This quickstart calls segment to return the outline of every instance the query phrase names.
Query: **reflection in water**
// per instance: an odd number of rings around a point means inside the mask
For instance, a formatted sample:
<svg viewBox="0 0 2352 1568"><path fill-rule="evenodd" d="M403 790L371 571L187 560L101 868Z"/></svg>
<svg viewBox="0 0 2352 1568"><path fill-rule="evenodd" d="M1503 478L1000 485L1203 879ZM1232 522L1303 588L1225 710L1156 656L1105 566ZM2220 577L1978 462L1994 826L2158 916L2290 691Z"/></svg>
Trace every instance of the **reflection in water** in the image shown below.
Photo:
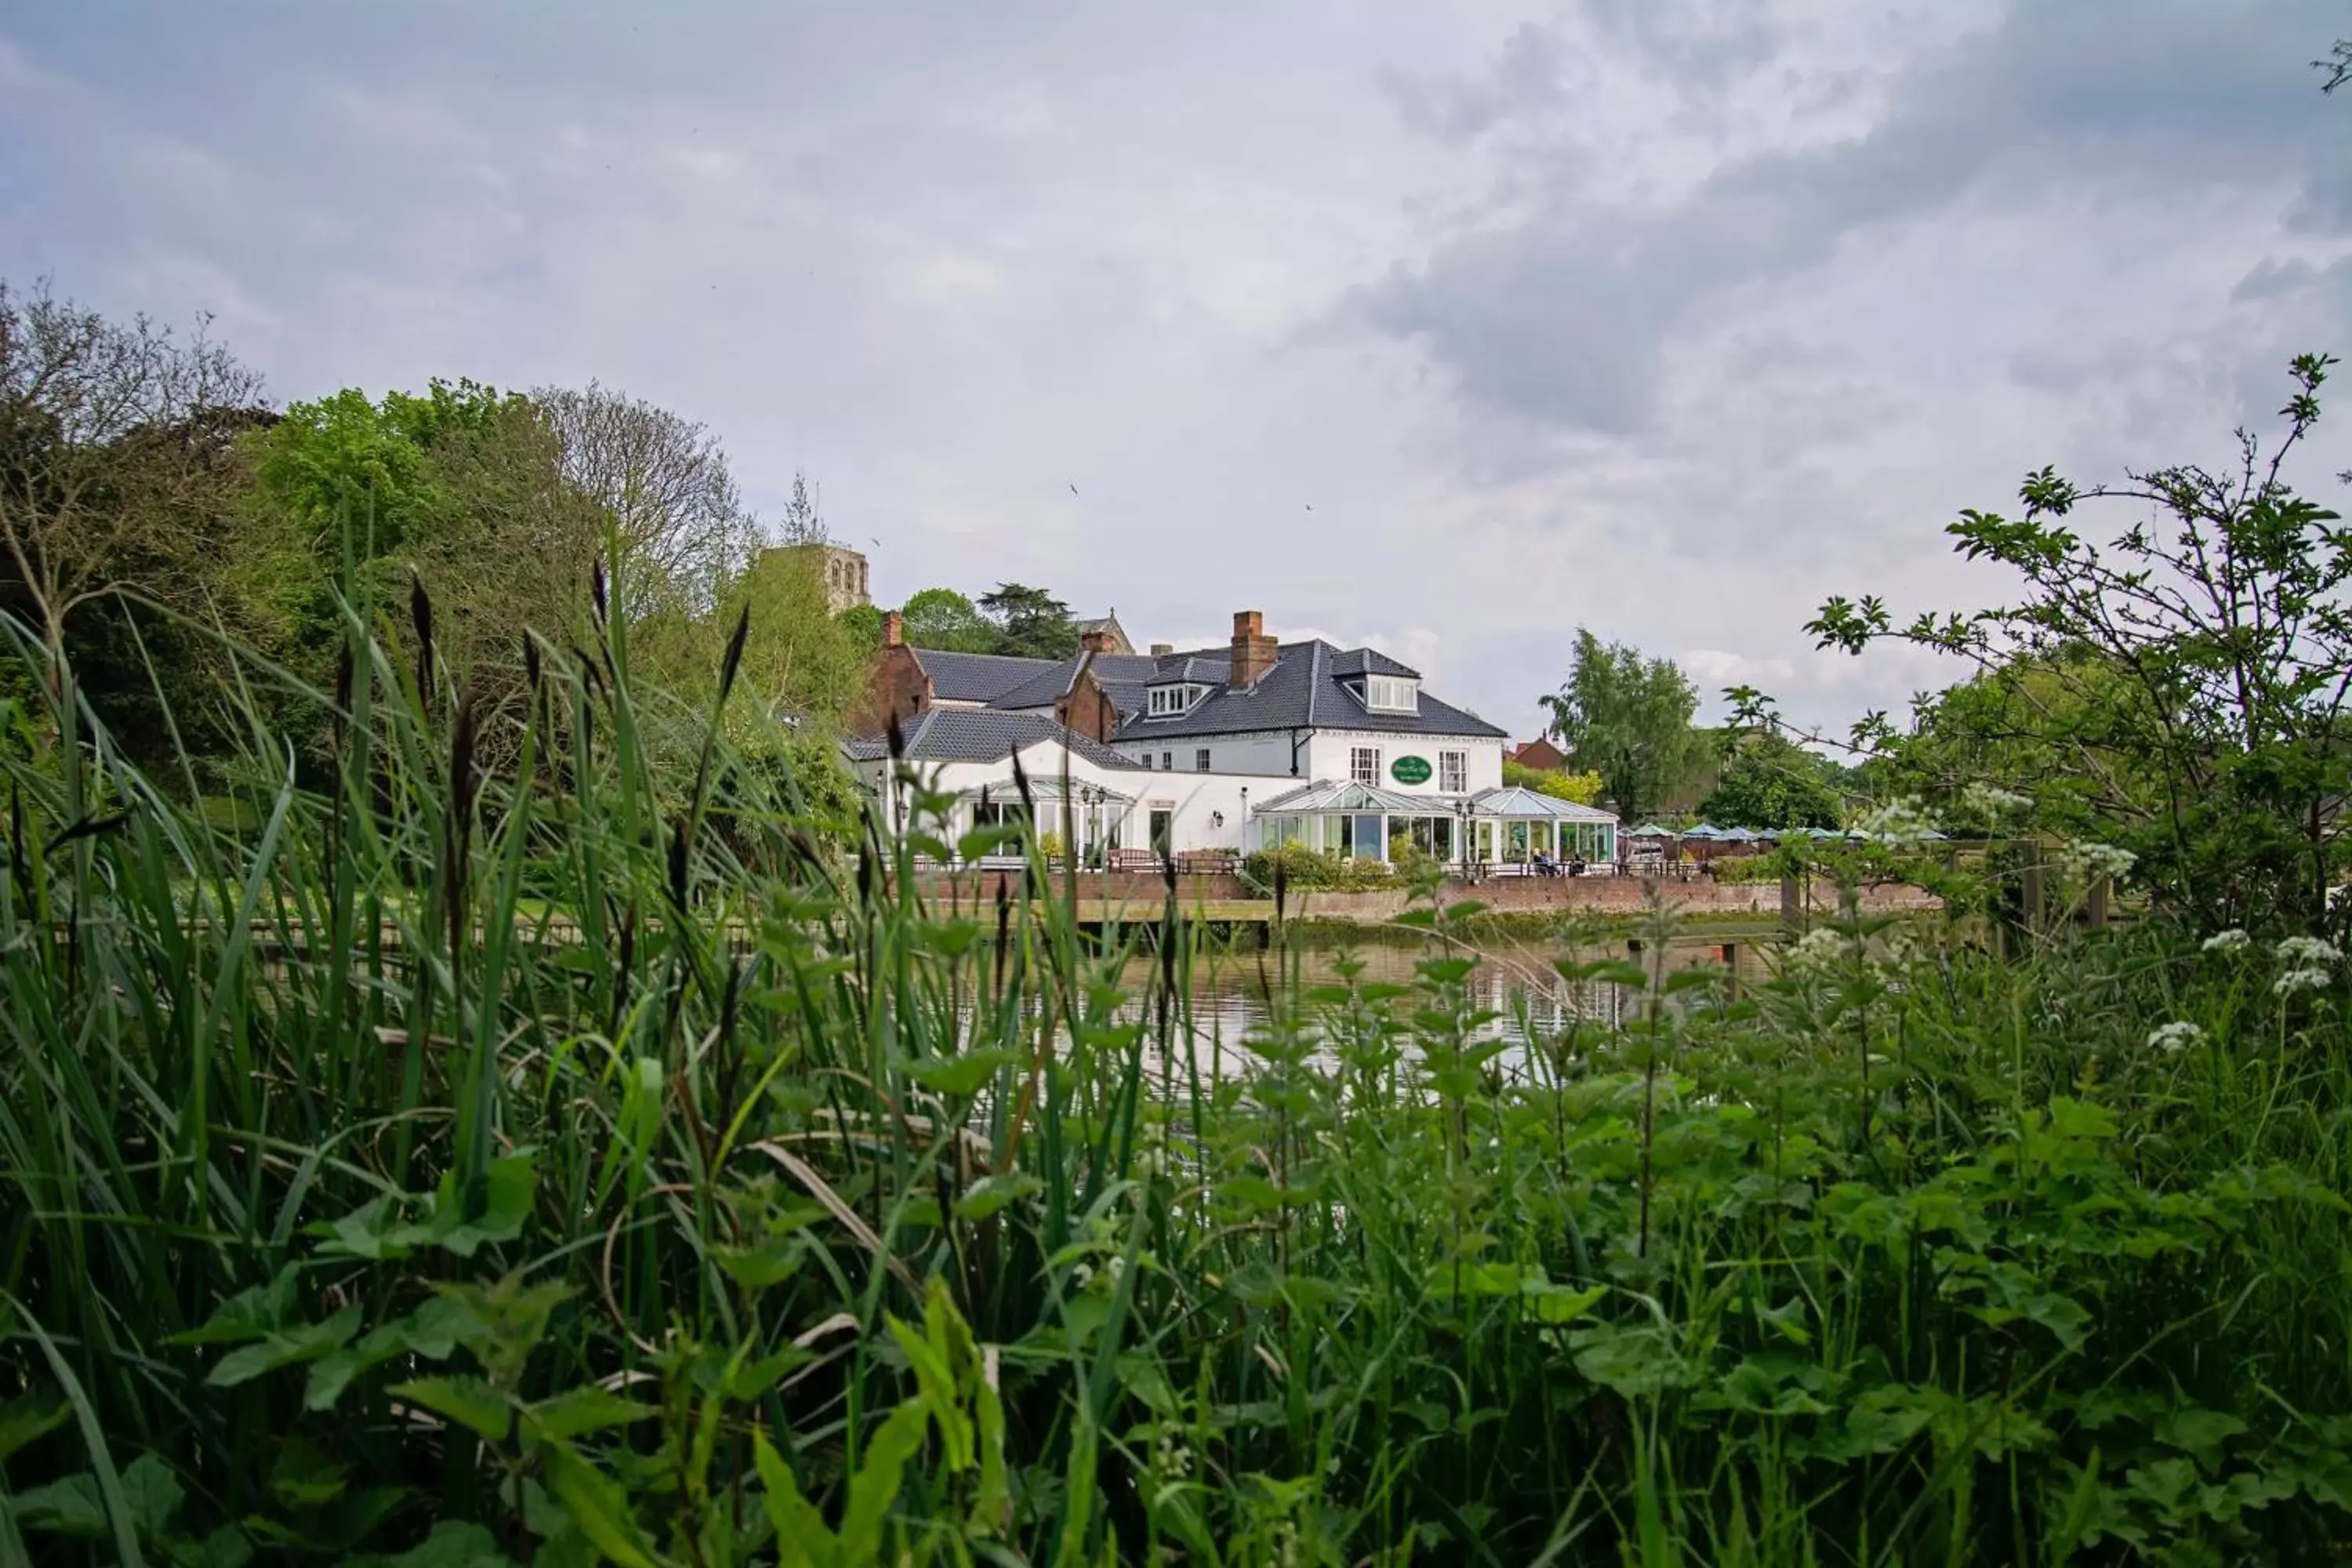
<svg viewBox="0 0 2352 1568"><path fill-rule="evenodd" d="M1415 966L1437 949L1382 943L1356 949L1307 948L1289 953L1245 951L1195 959L1190 990L1192 1031L1202 1050L1214 1049L1230 1064L1239 1066L1243 1038L1265 1028L1272 1016L1267 994L1286 984L1285 962L1294 964L1297 983L1304 988L1345 984L1339 967L1349 962L1362 965L1354 984L1409 987L1421 979ZM1624 988L1601 981L1565 981L1555 969L1556 961L1640 958L1624 941L1576 949L1499 942L1476 952L1480 963L1465 982L1473 1005L1495 1015L1478 1035L1528 1045L1554 1038L1576 1023L1612 1027L1627 1022L1633 999ZM1724 968L1726 951L1719 942L1671 943L1664 958L1668 972L1693 967ZM1139 957L1127 971L1126 986L1130 996L1142 994L1158 960ZM1743 954L1738 964L1743 979L1756 974L1754 960ZM1419 998L1406 995L1395 1005L1409 1011ZM1517 1010L1525 1003L1525 1037Z"/></svg>

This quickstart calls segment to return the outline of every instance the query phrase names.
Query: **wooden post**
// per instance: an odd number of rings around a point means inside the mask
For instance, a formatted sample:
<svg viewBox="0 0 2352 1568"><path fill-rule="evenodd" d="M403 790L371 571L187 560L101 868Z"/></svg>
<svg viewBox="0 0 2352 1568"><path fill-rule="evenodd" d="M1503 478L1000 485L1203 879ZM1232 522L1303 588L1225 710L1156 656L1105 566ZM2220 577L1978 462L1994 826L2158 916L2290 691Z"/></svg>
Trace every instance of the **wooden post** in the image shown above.
<svg viewBox="0 0 2352 1568"><path fill-rule="evenodd" d="M2025 841L2021 884L2022 926L2029 937L2037 938L2044 934L2046 927L2046 875L2039 839Z"/></svg>
<svg viewBox="0 0 2352 1568"><path fill-rule="evenodd" d="M1722 947L1727 974L1727 1000L1737 1001L1739 995L1739 965L1740 943L1734 942L1726 942Z"/></svg>
<svg viewBox="0 0 2352 1568"><path fill-rule="evenodd" d="M1784 940L1794 941L1801 932L1802 909L1797 875L1792 870L1784 872L1780 883L1780 921L1781 933Z"/></svg>
<svg viewBox="0 0 2352 1568"><path fill-rule="evenodd" d="M2108 923L2110 900L2113 883L2111 878L2101 876L2093 880L2087 892L2085 915L2086 922L2092 929L2104 929Z"/></svg>

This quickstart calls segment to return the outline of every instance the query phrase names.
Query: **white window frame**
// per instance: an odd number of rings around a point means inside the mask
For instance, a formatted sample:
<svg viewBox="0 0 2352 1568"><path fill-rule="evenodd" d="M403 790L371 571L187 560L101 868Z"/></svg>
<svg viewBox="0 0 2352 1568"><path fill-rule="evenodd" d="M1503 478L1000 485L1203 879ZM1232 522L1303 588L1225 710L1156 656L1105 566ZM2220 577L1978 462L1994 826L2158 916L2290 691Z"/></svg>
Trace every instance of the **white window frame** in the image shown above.
<svg viewBox="0 0 2352 1568"><path fill-rule="evenodd" d="M1412 713L1418 711L1418 680L1410 678L1372 675L1367 675L1364 688L1364 700L1368 710Z"/></svg>
<svg viewBox="0 0 2352 1568"><path fill-rule="evenodd" d="M1163 751L1160 754L1160 772L1173 772L1172 752Z"/></svg>
<svg viewBox="0 0 2352 1568"><path fill-rule="evenodd" d="M1456 795L1466 794L1467 753L1462 751L1440 751L1439 755L1439 786L1441 793Z"/></svg>
<svg viewBox="0 0 2352 1568"><path fill-rule="evenodd" d="M1205 773L1212 771L1212 752L1210 748L1203 747L1196 750L1195 756L1195 772Z"/></svg>
<svg viewBox="0 0 2352 1568"><path fill-rule="evenodd" d="M1376 746L1351 746L1350 751L1350 782L1377 787L1381 784L1381 771L1383 760L1381 749ZM1370 777L1365 776L1369 765Z"/></svg>
<svg viewBox="0 0 2352 1568"><path fill-rule="evenodd" d="M1147 751L1139 757L1140 766L1145 771L1150 771L1152 767L1152 754Z"/></svg>
<svg viewBox="0 0 2352 1568"><path fill-rule="evenodd" d="M1189 705L1187 701L1187 688L1180 685L1151 688L1149 692L1149 718L1162 718L1179 716L1184 712Z"/></svg>

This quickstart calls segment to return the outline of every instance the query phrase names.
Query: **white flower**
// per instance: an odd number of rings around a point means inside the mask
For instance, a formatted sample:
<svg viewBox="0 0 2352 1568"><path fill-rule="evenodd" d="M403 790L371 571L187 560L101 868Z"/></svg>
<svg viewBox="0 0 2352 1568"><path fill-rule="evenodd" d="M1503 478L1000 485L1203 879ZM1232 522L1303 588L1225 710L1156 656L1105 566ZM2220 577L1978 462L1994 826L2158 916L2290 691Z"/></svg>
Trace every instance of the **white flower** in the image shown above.
<svg viewBox="0 0 2352 1568"><path fill-rule="evenodd" d="M2199 1044L2204 1039L2204 1032L2197 1023L2185 1020L2177 1020L2158 1026L2147 1036L2146 1045L2152 1049L2171 1052Z"/></svg>
<svg viewBox="0 0 2352 1568"><path fill-rule="evenodd" d="M1849 959L1854 950L1852 941L1843 933L1831 928L1823 927L1811 931L1789 946L1783 956L1783 970L1792 975L1818 976L1832 973Z"/></svg>
<svg viewBox="0 0 2352 1568"><path fill-rule="evenodd" d="M2343 955L2333 944L2320 938L2305 936L2291 936L2279 940L2274 952L2283 965L2305 968L2320 968L2340 962Z"/></svg>
<svg viewBox="0 0 2352 1568"><path fill-rule="evenodd" d="M1924 842L1934 830L1934 825L1916 797L1905 797L1880 806L1862 816L1855 825L1857 830L1867 837L1898 848Z"/></svg>
<svg viewBox="0 0 2352 1568"><path fill-rule="evenodd" d="M2201 951L2209 953L2219 952L2234 952L2242 951L2250 944L2249 934L2242 929L2231 928L2218 932L2205 940L2201 945Z"/></svg>
<svg viewBox="0 0 2352 1568"><path fill-rule="evenodd" d="M1162 1436L1155 1446L1152 1466L1160 1475L1171 1479L1182 1479L1191 1473L1192 1457L1187 1447L1171 1436Z"/></svg>
<svg viewBox="0 0 2352 1568"><path fill-rule="evenodd" d="M2028 795L1980 782L1970 784L1962 791L1962 803L1980 816L1997 817L2028 810L2034 803Z"/></svg>
<svg viewBox="0 0 2352 1568"><path fill-rule="evenodd" d="M2082 840L2070 842L2063 852L2065 860L2081 870L2085 877L2119 879L2127 873L2137 859L2136 855L2120 847Z"/></svg>
<svg viewBox="0 0 2352 1568"><path fill-rule="evenodd" d="M2291 968L2280 974L2273 984L2273 993L2282 997L2289 996L2299 991L2317 991L2326 989L2331 981L2326 970L2315 967Z"/></svg>

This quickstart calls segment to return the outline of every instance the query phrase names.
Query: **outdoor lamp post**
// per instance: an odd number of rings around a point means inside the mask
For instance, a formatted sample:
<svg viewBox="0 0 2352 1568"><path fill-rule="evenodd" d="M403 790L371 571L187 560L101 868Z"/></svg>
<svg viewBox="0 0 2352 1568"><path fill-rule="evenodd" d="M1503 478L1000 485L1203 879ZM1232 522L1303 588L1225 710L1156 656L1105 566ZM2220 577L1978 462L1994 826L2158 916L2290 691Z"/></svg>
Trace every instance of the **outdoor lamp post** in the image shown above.
<svg viewBox="0 0 2352 1568"><path fill-rule="evenodd" d="M1472 863L1472 823L1474 805L1471 798L1465 795L1455 803L1454 808L1457 818L1456 858L1466 877Z"/></svg>

